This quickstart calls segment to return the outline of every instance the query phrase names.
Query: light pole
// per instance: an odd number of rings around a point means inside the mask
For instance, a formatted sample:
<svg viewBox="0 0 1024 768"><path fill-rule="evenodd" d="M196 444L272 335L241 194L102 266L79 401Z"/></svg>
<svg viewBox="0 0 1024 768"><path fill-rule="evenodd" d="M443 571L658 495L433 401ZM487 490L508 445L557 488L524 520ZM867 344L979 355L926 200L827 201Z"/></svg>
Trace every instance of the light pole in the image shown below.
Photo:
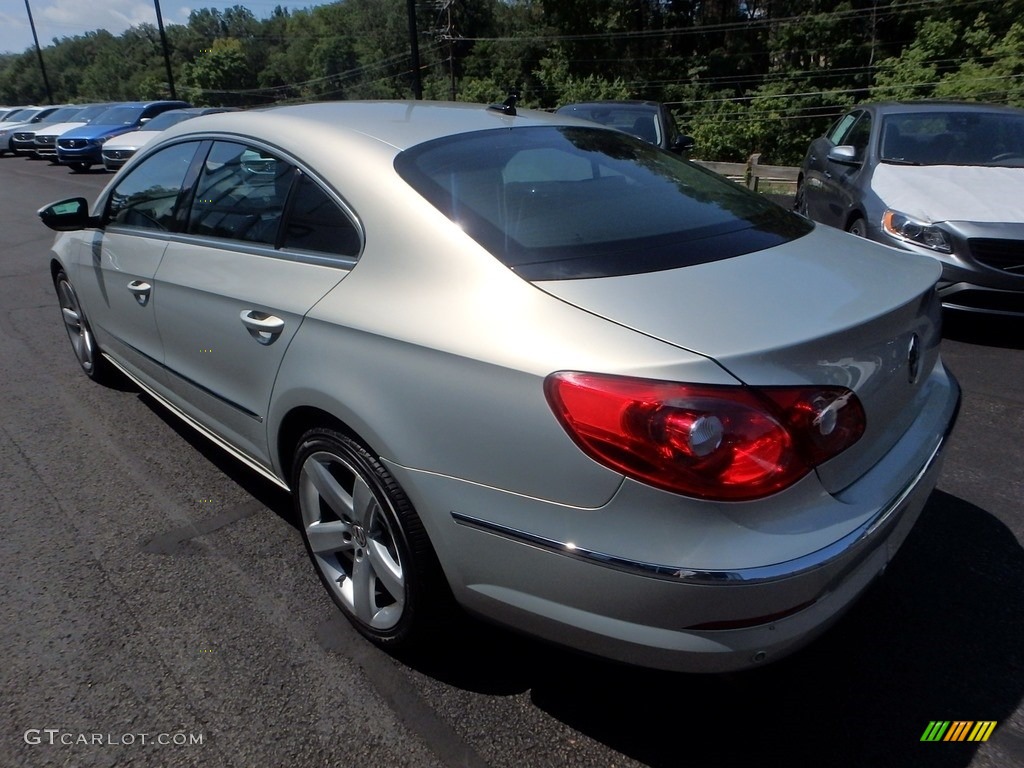
<svg viewBox="0 0 1024 768"><path fill-rule="evenodd" d="M167 40L163 23L159 0L154 0L159 32L161 40L167 75L170 94L170 98L173 100L177 98L176 94L168 48Z"/></svg>
<svg viewBox="0 0 1024 768"><path fill-rule="evenodd" d="M46 72L44 63L29 3L29 0L25 0L25 4L33 36L35 46L43 80L47 95L48 102L52 105L54 103L52 93Z"/></svg>

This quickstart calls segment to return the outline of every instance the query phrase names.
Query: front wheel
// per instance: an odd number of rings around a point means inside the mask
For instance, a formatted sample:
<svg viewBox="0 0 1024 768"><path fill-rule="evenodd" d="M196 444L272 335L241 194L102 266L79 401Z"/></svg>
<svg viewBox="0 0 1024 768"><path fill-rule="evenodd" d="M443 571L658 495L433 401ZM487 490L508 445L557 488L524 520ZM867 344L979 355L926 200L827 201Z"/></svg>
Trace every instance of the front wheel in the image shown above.
<svg viewBox="0 0 1024 768"><path fill-rule="evenodd" d="M109 363L102 357L85 314L82 309L76 293L65 272L60 269L55 278L55 286L65 327L75 355L83 372L93 380L102 382L109 379L112 371Z"/></svg>
<svg viewBox="0 0 1024 768"><path fill-rule="evenodd" d="M856 217L847 227L846 231L859 237L866 237L867 235L866 223L864 219L860 217Z"/></svg>
<svg viewBox="0 0 1024 768"><path fill-rule="evenodd" d="M794 199L793 211L804 216L808 216L805 188L805 183L801 180L797 188Z"/></svg>
<svg viewBox="0 0 1024 768"><path fill-rule="evenodd" d="M72 162L74 163L69 163L69 167L73 172L80 173L88 171L91 167L92 163L82 162Z"/></svg>
<svg viewBox="0 0 1024 768"><path fill-rule="evenodd" d="M403 647L438 617L446 588L434 553L421 522L405 494L376 456L355 440L332 429L312 429L300 439L293 464L292 481L298 517L307 551L328 593L357 630L377 644L390 649Z"/></svg>

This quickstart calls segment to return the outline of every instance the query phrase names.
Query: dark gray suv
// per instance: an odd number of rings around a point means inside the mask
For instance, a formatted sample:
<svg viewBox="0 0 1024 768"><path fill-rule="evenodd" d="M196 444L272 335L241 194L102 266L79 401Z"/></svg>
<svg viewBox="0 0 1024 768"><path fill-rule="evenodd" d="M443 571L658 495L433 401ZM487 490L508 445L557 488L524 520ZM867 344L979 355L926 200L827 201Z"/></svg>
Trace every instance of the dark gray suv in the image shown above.
<svg viewBox="0 0 1024 768"><path fill-rule="evenodd" d="M938 288L945 307L966 311L1024 316L1024 184L1024 110L980 103L922 101L860 105L843 115L826 133L812 143L802 164L795 208L809 218L891 246L933 256L942 263L943 275Z"/></svg>

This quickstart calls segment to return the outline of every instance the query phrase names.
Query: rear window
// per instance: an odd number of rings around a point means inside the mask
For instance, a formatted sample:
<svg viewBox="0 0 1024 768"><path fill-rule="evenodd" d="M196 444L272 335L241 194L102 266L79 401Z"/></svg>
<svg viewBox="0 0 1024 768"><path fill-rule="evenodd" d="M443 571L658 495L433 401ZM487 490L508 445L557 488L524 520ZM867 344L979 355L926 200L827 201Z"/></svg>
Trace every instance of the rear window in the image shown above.
<svg viewBox="0 0 1024 768"><path fill-rule="evenodd" d="M398 155L395 169L409 184L509 268L530 280L563 279L624 275L669 269L723 259L775 246L805 234L813 227L808 221L719 176L657 148L616 131L562 126L538 126L461 134L422 144Z"/></svg>

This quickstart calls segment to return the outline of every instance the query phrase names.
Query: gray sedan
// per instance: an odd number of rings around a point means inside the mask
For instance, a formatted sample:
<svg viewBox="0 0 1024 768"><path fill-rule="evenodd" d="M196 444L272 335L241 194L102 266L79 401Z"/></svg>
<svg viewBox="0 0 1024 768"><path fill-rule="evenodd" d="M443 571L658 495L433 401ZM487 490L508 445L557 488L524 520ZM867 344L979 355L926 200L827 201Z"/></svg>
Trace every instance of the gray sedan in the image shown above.
<svg viewBox="0 0 1024 768"><path fill-rule="evenodd" d="M81 370L98 380L120 371L195 429L294 495L297 519L314 567L335 604L367 638L389 649L415 642L456 607L559 643L630 663L675 670L723 671L779 659L822 633L889 564L934 488L960 392L939 358L938 263L822 228L670 153L620 132L568 117L464 104L355 102L312 104L199 117L169 129L130 160L94 203L72 197L39 211L44 222L59 232L48 260L66 329Z"/></svg>
<svg viewBox="0 0 1024 768"><path fill-rule="evenodd" d="M931 255L940 262L944 273L938 289L945 306L958 310L1024 316L1024 142L1024 110L976 103L915 102L861 105L845 115L810 146L801 170L796 207L810 218L904 250Z"/></svg>

